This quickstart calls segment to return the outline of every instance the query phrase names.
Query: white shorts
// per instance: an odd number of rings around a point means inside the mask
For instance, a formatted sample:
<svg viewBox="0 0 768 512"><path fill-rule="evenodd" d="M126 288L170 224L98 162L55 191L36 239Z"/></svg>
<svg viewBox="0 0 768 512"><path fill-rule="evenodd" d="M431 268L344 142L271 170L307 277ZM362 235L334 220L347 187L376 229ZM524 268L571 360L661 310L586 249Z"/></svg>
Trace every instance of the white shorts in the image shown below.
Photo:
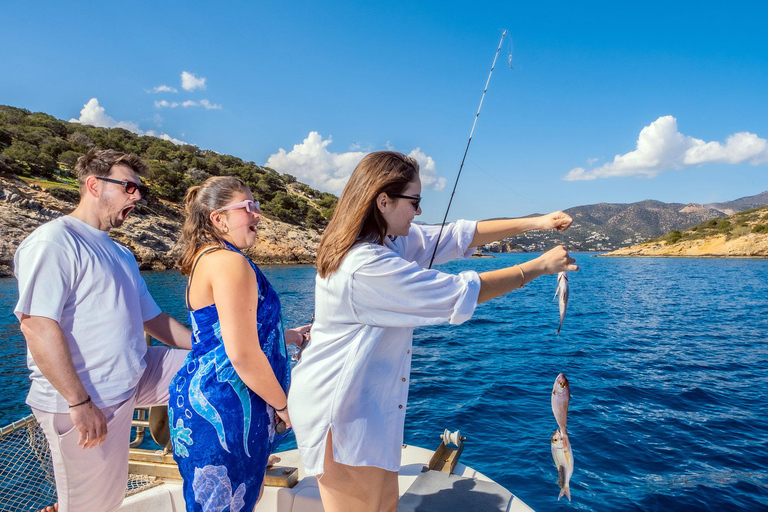
<svg viewBox="0 0 768 512"><path fill-rule="evenodd" d="M158 347L148 347L145 357L146 368L133 394L124 402L102 409L107 421L108 432L103 445L85 449L78 445L79 434L68 413L51 413L32 409L48 440L52 456L60 512L88 512L115 511L124 499L128 474L128 457L131 423L135 406L143 407L167 404L169 397L169 383L183 363L189 351Z"/></svg>

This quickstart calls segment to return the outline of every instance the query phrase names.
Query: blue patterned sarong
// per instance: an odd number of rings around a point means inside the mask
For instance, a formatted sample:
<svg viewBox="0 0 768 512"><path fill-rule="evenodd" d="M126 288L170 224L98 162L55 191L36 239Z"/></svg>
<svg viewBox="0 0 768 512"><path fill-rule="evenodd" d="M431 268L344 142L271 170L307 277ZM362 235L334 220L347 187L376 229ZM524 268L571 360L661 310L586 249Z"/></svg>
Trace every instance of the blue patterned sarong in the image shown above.
<svg viewBox="0 0 768 512"><path fill-rule="evenodd" d="M185 363L170 383L169 417L174 456L183 479L183 489L187 511L224 512L250 512L257 502L269 456L286 436L275 432L274 409L244 384L235 371L224 350L216 304L188 312L193 334L192 349ZM248 260L257 277L259 292L257 316L259 342L278 380L287 393L290 383L290 368L284 342L280 299L257 265ZM226 249L239 252L235 247L228 244Z"/></svg>

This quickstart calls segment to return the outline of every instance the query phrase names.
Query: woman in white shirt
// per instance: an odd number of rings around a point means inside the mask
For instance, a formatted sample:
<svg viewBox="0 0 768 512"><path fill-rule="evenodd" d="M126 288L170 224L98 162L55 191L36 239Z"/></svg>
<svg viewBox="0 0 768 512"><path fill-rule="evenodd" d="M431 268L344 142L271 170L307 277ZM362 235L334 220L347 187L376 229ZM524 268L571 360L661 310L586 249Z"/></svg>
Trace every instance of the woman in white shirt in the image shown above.
<svg viewBox="0 0 768 512"><path fill-rule="evenodd" d="M537 277L566 270L579 270L562 246L520 265L480 274L470 270L453 275L427 269L438 237L439 226L411 225L415 215L420 214L421 187L416 160L399 153L386 151L368 154L356 168L344 190L318 249L314 321L309 342L294 370L288 404L299 450L308 475L320 475L319 486L325 512L372 511L396 511L399 492L397 484L410 372L412 337L414 327L444 323L460 324L471 317L477 304L519 288ZM567 229L573 220L561 211L540 217L476 222L461 221L445 226L435 258L437 264L472 255L477 246L532 230Z"/></svg>

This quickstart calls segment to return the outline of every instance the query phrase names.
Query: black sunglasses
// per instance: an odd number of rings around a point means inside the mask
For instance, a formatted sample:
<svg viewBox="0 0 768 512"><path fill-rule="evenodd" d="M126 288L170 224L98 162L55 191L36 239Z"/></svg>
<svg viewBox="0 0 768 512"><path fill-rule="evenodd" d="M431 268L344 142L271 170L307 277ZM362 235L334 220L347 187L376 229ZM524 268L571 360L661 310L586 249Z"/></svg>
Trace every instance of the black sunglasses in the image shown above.
<svg viewBox="0 0 768 512"><path fill-rule="evenodd" d="M412 206L413 204L415 210L418 210L420 205L420 201L422 200L421 196L411 196L399 194L388 194L390 197L408 199L416 202L412 203Z"/></svg>
<svg viewBox="0 0 768 512"><path fill-rule="evenodd" d="M112 183L118 184L123 186L126 193L130 195L134 193L138 190L139 194L141 198L145 198L149 193L149 189L147 186L141 185L131 181L123 181L102 177L95 177L99 180Z"/></svg>

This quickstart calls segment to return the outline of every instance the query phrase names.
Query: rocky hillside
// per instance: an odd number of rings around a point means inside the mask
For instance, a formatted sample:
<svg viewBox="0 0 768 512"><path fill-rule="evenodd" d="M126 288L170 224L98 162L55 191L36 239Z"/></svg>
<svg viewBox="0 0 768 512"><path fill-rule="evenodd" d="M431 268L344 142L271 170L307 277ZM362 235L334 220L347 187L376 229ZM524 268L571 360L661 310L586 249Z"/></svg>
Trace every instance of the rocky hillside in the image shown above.
<svg viewBox="0 0 768 512"><path fill-rule="evenodd" d="M549 232L531 232L506 240L504 245L484 248L487 252L513 252L520 250L531 252L539 252L549 249L558 244L565 244L570 251L610 251L640 243L663 235L672 230L680 230L705 222L725 217L727 212L740 211L755 207L768 205L768 191L764 193L720 204L705 205L694 203L668 203L652 200L647 200L629 204L603 203L575 207L564 210L574 218L573 226L565 233ZM506 246L515 247L508 251Z"/></svg>
<svg viewBox="0 0 768 512"><path fill-rule="evenodd" d="M719 210L727 215L731 215L735 213L768 205L768 190L759 194L753 196L743 197L732 201L721 203L712 203L705 206L711 207Z"/></svg>
<svg viewBox="0 0 768 512"><path fill-rule="evenodd" d="M75 208L77 202L64 195L54 196L32 180L23 180L17 177L0 177L0 276L7 277L13 274L13 257L17 247L26 236L43 223L70 212ZM168 201L158 201L151 207L139 206L119 229L113 229L110 234L112 238L126 246L135 254L141 270L163 270L173 268L178 249L176 242L181 232L182 218L179 206ZM247 253L258 263L278 264L285 263L314 263L320 233L316 229L293 225L263 217L259 227L257 244Z"/></svg>
<svg viewBox="0 0 768 512"><path fill-rule="evenodd" d="M147 205L138 207L120 229L112 231L111 236L131 249L143 269L172 269L178 250L176 244L183 219L179 205L189 187L199 184L209 177L228 175L240 177L259 200L264 214L259 229L259 240L250 255L259 263L313 263L320 232L327 224L337 203L335 195L318 191L298 182L296 178L233 156L200 149L193 145L180 145L155 137L138 135L120 128L107 129L59 120L49 115L0 104L0 275L11 275L13 255L19 243L40 224L73 210L80 197L73 170L77 159L91 148L112 149L140 155L147 163L150 171L141 179L151 190Z"/></svg>
<svg viewBox="0 0 768 512"><path fill-rule="evenodd" d="M620 249L606 254L603 256L661 256L684 257L747 257L764 258L768 257L768 206L745 211L723 218L713 219L682 230L673 230L663 236L647 242Z"/></svg>

